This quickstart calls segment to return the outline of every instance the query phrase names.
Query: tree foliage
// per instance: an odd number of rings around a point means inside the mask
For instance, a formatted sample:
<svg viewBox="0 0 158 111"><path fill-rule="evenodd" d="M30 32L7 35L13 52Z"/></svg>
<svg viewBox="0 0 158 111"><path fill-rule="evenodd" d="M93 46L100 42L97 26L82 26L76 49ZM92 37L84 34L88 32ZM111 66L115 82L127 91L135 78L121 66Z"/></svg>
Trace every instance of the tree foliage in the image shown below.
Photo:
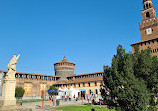
<svg viewBox="0 0 158 111"><path fill-rule="evenodd" d="M104 66L104 78L103 76L105 86L101 89L102 95L104 99L109 107L110 108L114 108L118 111L145 111L148 109L147 105L157 105L155 104L151 104L153 99L157 93L158 83L158 61L156 57L151 57L150 53L150 49L148 49L144 51L139 52L139 51L138 47L135 48L135 52L134 54L128 53L127 54L121 45L119 45L117 49L117 54L113 56L111 67L107 66Z"/></svg>
<svg viewBox="0 0 158 111"><path fill-rule="evenodd" d="M15 92L15 97L23 97L25 90L21 87L16 87Z"/></svg>
<svg viewBox="0 0 158 111"><path fill-rule="evenodd" d="M52 90L55 90L56 88L56 87L52 85L53 86L50 86L51 91ZM47 93L50 95L54 95L54 93L52 92Z"/></svg>

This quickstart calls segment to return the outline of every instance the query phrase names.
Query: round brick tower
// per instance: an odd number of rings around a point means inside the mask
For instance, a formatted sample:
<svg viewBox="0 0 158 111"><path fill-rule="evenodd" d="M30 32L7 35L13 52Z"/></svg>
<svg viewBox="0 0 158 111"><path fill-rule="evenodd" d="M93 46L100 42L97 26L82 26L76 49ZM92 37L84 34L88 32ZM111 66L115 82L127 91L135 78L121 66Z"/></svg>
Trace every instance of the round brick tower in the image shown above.
<svg viewBox="0 0 158 111"><path fill-rule="evenodd" d="M54 64L55 75L57 76L61 76L61 80L68 79L65 77L69 76L73 76L74 75L75 65L74 63L70 62L67 60L66 61L66 57L64 55L64 59L61 61Z"/></svg>

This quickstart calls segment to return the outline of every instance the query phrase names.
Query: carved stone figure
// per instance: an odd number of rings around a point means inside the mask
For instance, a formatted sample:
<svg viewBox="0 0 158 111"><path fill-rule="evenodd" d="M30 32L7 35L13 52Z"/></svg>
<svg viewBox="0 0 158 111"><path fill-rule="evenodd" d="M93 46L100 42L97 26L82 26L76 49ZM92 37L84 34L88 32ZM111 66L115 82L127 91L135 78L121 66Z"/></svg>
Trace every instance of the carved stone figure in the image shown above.
<svg viewBox="0 0 158 111"><path fill-rule="evenodd" d="M20 53L16 58L16 55L13 55L13 57L10 61L8 65L8 71L6 75L6 78L10 78L15 77L16 71L16 65L18 60L20 56Z"/></svg>
<svg viewBox="0 0 158 111"><path fill-rule="evenodd" d="M6 75L5 76L4 81L3 79L2 93L2 97L0 99L0 108L2 107L15 106L16 104L15 93L16 81L15 77L16 71L16 66L19 56L20 58L20 53L16 58L16 55L13 55L13 57L10 61L8 65L8 71Z"/></svg>

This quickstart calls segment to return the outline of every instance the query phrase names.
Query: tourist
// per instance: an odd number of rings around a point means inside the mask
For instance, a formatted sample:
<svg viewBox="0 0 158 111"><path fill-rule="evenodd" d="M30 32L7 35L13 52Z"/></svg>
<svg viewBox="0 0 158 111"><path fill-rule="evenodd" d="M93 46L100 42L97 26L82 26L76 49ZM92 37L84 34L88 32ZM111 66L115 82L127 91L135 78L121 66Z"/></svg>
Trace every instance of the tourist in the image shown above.
<svg viewBox="0 0 158 111"><path fill-rule="evenodd" d="M87 98L89 104L89 102L90 97L88 93Z"/></svg>
<svg viewBox="0 0 158 111"><path fill-rule="evenodd" d="M52 98L53 106L54 108L56 105L56 96L54 94Z"/></svg>
<svg viewBox="0 0 158 111"><path fill-rule="evenodd" d="M65 94L65 101L67 101L66 91Z"/></svg>
<svg viewBox="0 0 158 111"><path fill-rule="evenodd" d="M75 99L75 93L74 95L74 101Z"/></svg>
<svg viewBox="0 0 158 111"><path fill-rule="evenodd" d="M49 101L51 107L52 101L52 95L49 95Z"/></svg>
<svg viewBox="0 0 158 111"><path fill-rule="evenodd" d="M64 100L64 96L62 94L62 102Z"/></svg>
<svg viewBox="0 0 158 111"><path fill-rule="evenodd" d="M93 104L94 96L92 93L91 100L91 106Z"/></svg>
<svg viewBox="0 0 158 111"><path fill-rule="evenodd" d="M81 96L82 100L82 104L84 104L84 99L83 95L84 97L83 93Z"/></svg>
<svg viewBox="0 0 158 111"><path fill-rule="evenodd" d="M71 95L69 95L69 101L71 101Z"/></svg>

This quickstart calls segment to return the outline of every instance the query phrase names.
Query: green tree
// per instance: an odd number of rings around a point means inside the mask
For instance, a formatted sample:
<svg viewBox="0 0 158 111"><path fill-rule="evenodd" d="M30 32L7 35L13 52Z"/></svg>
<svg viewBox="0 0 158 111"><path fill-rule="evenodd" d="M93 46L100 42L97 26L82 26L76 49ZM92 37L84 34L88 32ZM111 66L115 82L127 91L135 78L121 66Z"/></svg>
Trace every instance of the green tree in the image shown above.
<svg viewBox="0 0 158 111"><path fill-rule="evenodd" d="M50 86L51 91L52 90L55 90L56 88L56 87L52 85L53 86ZM47 94L51 95L55 95L54 94L53 92L51 92Z"/></svg>
<svg viewBox="0 0 158 111"><path fill-rule="evenodd" d="M146 50L142 50L140 53L139 50L138 46L135 47L136 52L134 54L134 69L135 73L134 71L136 77L140 79L143 79L144 80L146 85L147 85L148 90L151 95L150 98L150 105L153 109L154 111L154 109L157 104L156 100L155 102L156 95L158 92L158 61L157 57L152 57L151 54L151 49L149 48Z"/></svg>
<svg viewBox="0 0 158 111"><path fill-rule="evenodd" d="M21 87L16 87L15 92L15 97L23 97L25 90Z"/></svg>
<svg viewBox="0 0 158 111"><path fill-rule="evenodd" d="M149 106L150 94L147 89L147 85L146 85L144 80L143 79L139 79L135 76L134 65L133 61L134 57L133 54L127 53L125 53L125 51L120 44L117 49L117 54L113 56L111 68L110 66L104 66L104 78L103 76L105 86L101 89L102 95L104 99L109 107L110 108L114 108L118 111L146 111L147 107L148 104Z"/></svg>

